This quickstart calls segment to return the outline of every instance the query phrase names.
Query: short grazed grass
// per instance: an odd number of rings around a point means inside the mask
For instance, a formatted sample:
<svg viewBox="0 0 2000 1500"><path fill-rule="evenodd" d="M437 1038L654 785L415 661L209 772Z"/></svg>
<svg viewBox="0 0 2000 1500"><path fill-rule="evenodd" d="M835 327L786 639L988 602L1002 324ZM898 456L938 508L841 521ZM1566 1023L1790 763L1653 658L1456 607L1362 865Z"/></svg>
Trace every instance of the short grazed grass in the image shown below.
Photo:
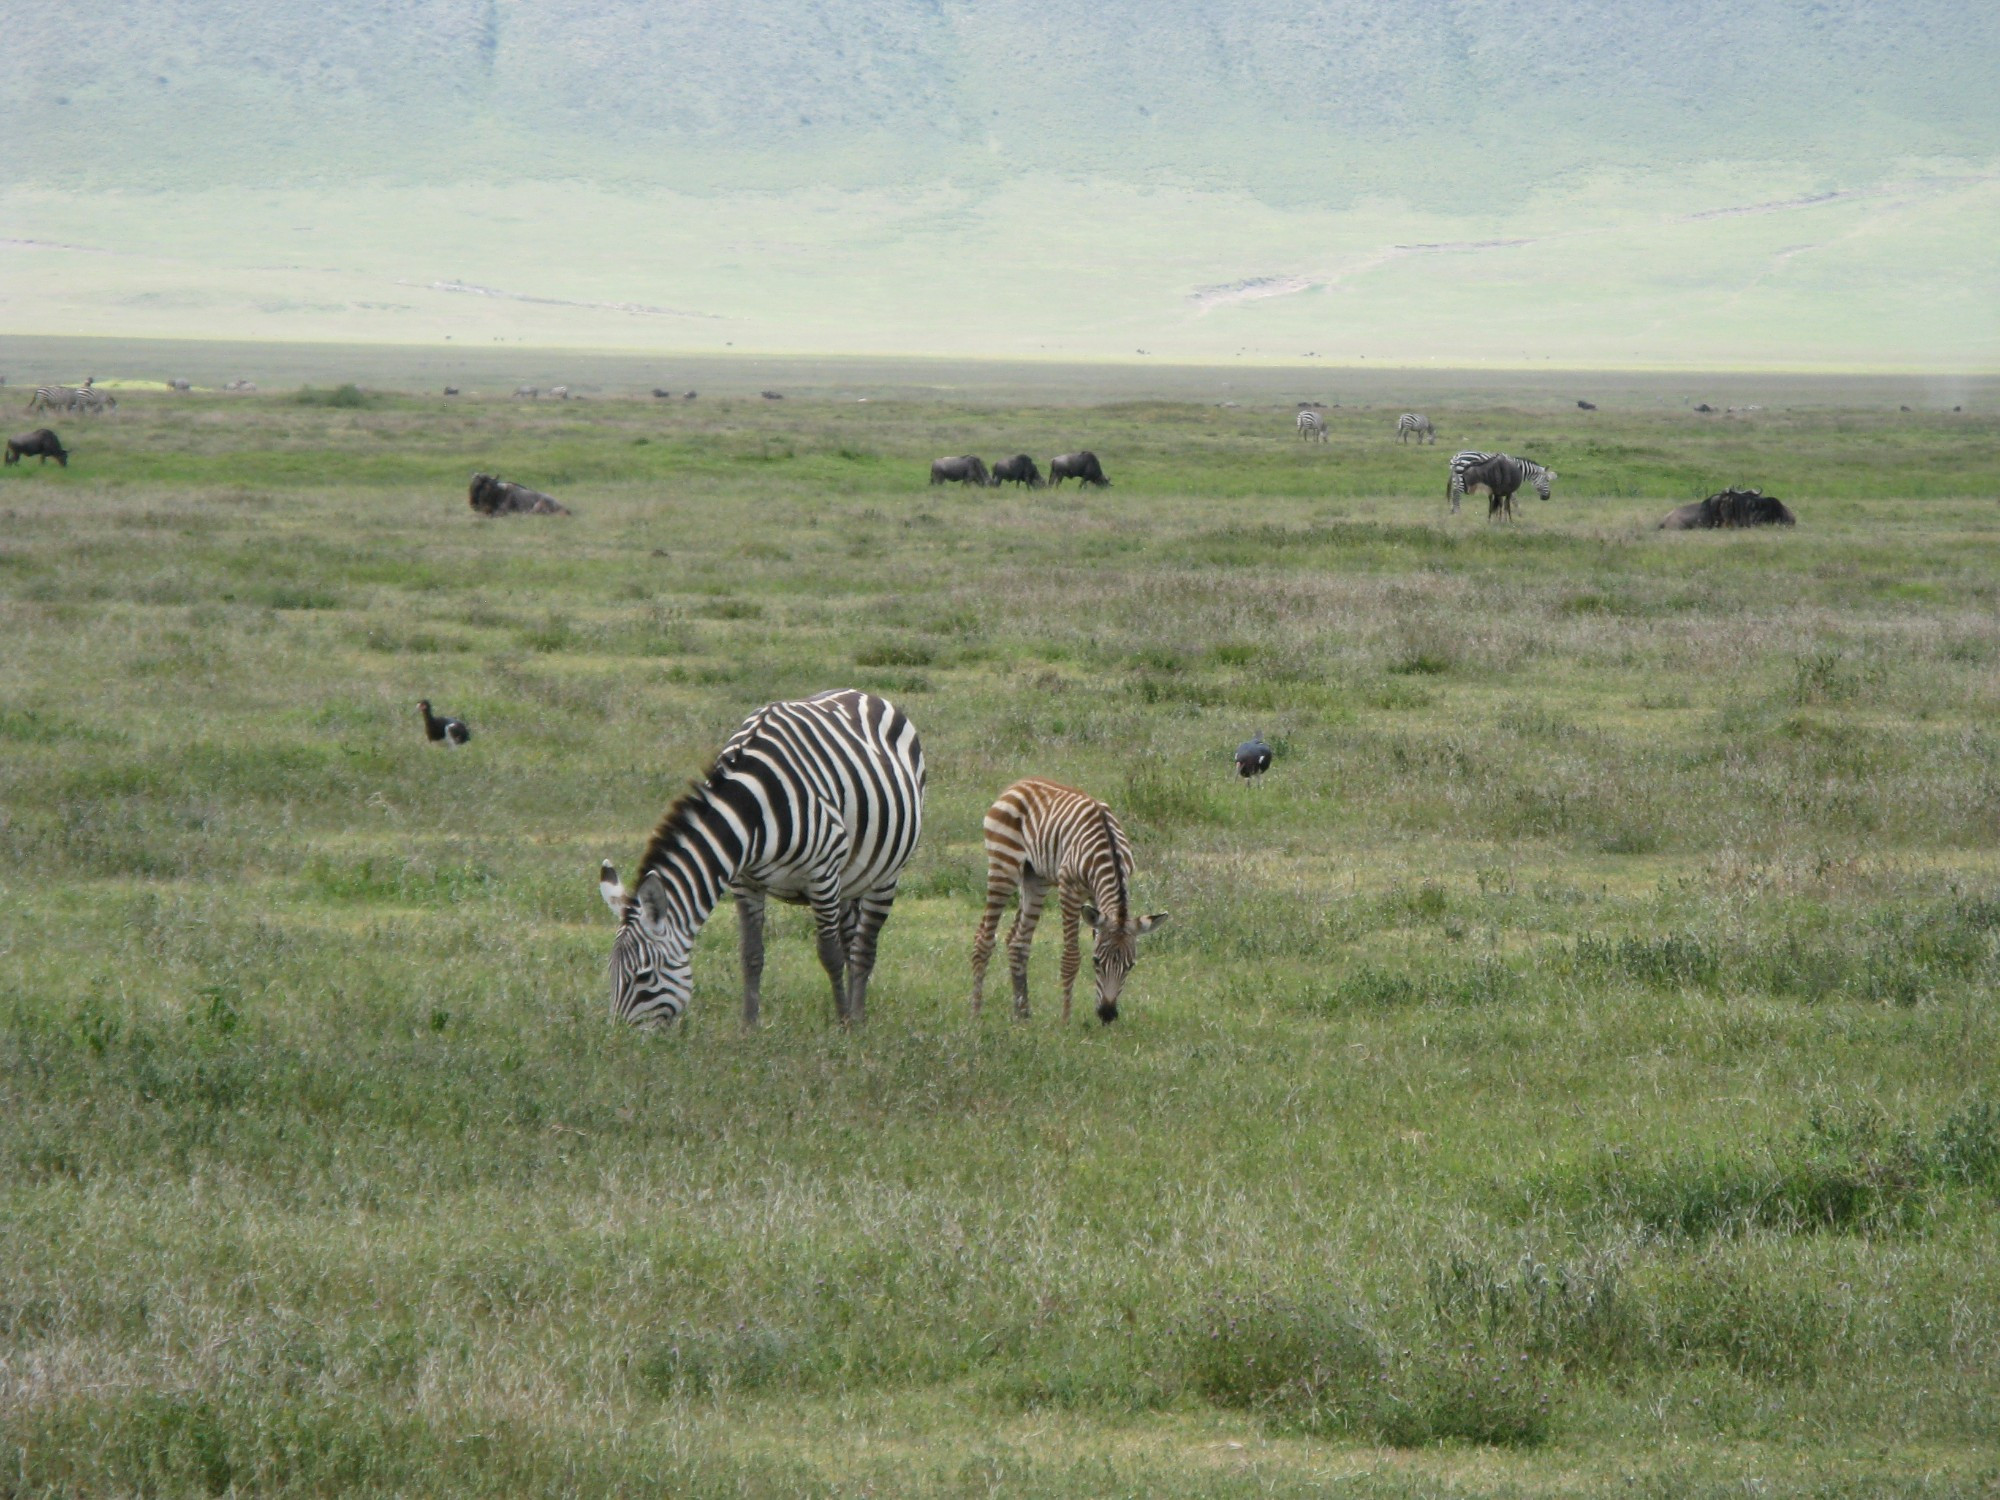
<svg viewBox="0 0 2000 1500"><path fill-rule="evenodd" d="M1143 404L1065 410L891 403L446 402L343 387L331 370L305 399L123 397L116 417L75 427L69 471L8 470L0 498L0 1494L1508 1494L1981 1493L2000 1477L2000 1024L2000 452L1990 420L1803 408L1740 421L1492 408L1453 414L1452 433L1536 454L1564 477L1510 529L1443 513L1443 451L1398 450L1380 412L1329 411L1333 443L1296 444L1287 411ZM751 707L840 683L892 693L920 727L932 769L926 834L888 927L867 1029L836 1031L801 915L776 914L762 1030L739 1031L733 919L703 935L690 1021L669 1036L630 1035L607 1022L598 859L631 860L662 808ZM1140 900L1173 916L1145 951L1116 1028L1056 1020L1054 940L1036 954L1034 1021L967 1017L968 947L983 891L978 819L998 788L1032 771L1105 794L1136 842ZM1117 483L1101 495L929 490L936 453L1052 453L1088 443ZM1662 535L1649 528L1671 504L1739 480L1785 496L1803 520L1787 535ZM463 502L474 467L556 492L574 518L482 521ZM461 753L422 740L419 696L474 725ZM1260 785L1236 783L1229 753L1255 730L1279 751Z"/></svg>

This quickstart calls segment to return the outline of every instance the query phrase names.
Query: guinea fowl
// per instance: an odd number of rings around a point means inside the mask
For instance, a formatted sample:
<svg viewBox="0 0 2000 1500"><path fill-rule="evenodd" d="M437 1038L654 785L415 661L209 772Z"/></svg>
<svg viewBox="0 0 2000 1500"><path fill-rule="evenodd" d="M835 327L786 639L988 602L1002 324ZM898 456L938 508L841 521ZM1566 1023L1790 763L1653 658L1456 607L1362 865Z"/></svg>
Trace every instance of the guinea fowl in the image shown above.
<svg viewBox="0 0 2000 1500"><path fill-rule="evenodd" d="M1272 763L1272 749L1263 739L1260 732L1238 747L1235 753L1235 761L1239 775L1248 781L1266 772Z"/></svg>
<svg viewBox="0 0 2000 1500"><path fill-rule="evenodd" d="M462 719L449 715L439 716L433 713L429 700L421 700L419 704L423 717L426 734L429 740L455 747L464 745L471 737L471 731Z"/></svg>

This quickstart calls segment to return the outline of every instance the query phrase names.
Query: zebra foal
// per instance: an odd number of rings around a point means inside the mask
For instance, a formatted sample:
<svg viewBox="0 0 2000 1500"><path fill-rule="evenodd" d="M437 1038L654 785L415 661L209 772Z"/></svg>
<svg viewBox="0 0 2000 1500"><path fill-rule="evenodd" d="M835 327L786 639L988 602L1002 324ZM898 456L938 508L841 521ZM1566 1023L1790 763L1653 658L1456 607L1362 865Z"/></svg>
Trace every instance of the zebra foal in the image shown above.
<svg viewBox="0 0 2000 1500"><path fill-rule="evenodd" d="M1128 840L1106 804L1084 793L1041 778L1026 778L1003 791L984 817L984 842L988 865L987 905L974 939L972 1013L980 1014L985 976L1005 904L1018 890L1019 908L1007 941L1016 1017L1029 1017L1028 965L1033 937L1049 888L1055 886L1063 928L1063 1018L1069 1019L1075 979L1080 969L1079 924L1092 927L1098 1018L1107 1025L1116 1019L1123 982L1136 961L1136 940L1166 921L1166 912L1135 918L1129 908L1129 884L1134 862Z"/></svg>
<svg viewBox="0 0 2000 1500"><path fill-rule="evenodd" d="M746 1026L757 1023L760 1001L766 900L771 897L812 908L820 959L831 981L836 1014L841 1023L861 1022L881 929L895 897L899 874L920 837L926 770L921 744L911 722L890 702L857 690L833 690L802 700L770 704L751 715L727 742L707 776L674 803L653 833L629 894L608 860L600 868L600 891L620 922L611 957L612 1013L632 1023L670 1025L686 1011L691 992L691 951L696 934L727 890L738 910Z"/></svg>
<svg viewBox="0 0 2000 1500"><path fill-rule="evenodd" d="M1327 427L1324 418L1313 410L1300 410L1296 419L1297 432L1301 440L1326 442L1328 440Z"/></svg>

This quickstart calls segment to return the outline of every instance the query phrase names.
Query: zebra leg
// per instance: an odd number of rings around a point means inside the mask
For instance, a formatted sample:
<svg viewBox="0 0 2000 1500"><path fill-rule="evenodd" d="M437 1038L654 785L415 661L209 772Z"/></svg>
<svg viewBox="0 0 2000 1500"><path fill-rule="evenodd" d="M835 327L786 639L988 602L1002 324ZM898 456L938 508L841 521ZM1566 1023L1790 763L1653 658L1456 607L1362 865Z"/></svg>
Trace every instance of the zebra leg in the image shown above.
<svg viewBox="0 0 2000 1500"><path fill-rule="evenodd" d="M848 978L850 1019L858 1023L866 1021L866 991L875 965L879 935L893 904L896 892L892 884L884 890L868 893L849 904L855 918L853 929L848 938Z"/></svg>
<svg viewBox="0 0 2000 1500"><path fill-rule="evenodd" d="M761 979L764 966L765 896L761 893L738 890L735 895L739 927L739 944L743 983L743 1026L752 1028L758 1024L761 998Z"/></svg>
<svg viewBox="0 0 2000 1500"><path fill-rule="evenodd" d="M845 983L845 964L846 946L843 935L844 913L836 888L830 883L825 887L814 888L808 892L808 899L815 919L818 954L830 981L837 1020L845 1025L849 1020Z"/></svg>
<svg viewBox="0 0 2000 1500"><path fill-rule="evenodd" d="M994 865L990 870L985 911L976 931L972 954L973 982L971 1009L974 1016L978 1016L982 1006L985 975L995 943L1000 920L1007 902L1013 894L1017 884L1017 873Z"/></svg>
<svg viewBox="0 0 2000 1500"><path fill-rule="evenodd" d="M1034 933L1048 889L1047 883L1038 877L1026 876L1021 881L1018 914L1007 939L1016 1018L1029 1018L1028 975L1029 958Z"/></svg>
<svg viewBox="0 0 2000 1500"><path fill-rule="evenodd" d="M1060 971L1063 994L1063 1019L1066 1024L1070 1017L1074 984L1081 967L1079 936L1080 914L1083 898L1081 893L1065 888L1059 892L1060 913L1062 925L1063 948Z"/></svg>

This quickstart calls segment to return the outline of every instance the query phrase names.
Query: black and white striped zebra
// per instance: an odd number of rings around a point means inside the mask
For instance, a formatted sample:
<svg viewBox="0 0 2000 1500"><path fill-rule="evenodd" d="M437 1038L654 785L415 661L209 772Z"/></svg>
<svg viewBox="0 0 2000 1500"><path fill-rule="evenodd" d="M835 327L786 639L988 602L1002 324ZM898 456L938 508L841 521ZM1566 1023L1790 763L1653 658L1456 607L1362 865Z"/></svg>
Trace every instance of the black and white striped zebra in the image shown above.
<svg viewBox="0 0 2000 1500"><path fill-rule="evenodd" d="M1458 513L1462 498L1471 490L1485 487L1490 497L1489 520L1496 514L1513 515L1512 498L1523 484L1531 483L1543 502L1549 499L1556 472L1529 460L1515 458L1505 454L1466 449L1456 454L1451 461L1447 491L1451 512Z"/></svg>
<svg viewBox="0 0 2000 1500"><path fill-rule="evenodd" d="M1427 443L1435 443L1436 434L1431 420L1425 414L1405 412L1399 419L1397 431L1399 443L1406 442L1409 436L1414 434L1418 439L1420 445Z"/></svg>
<svg viewBox="0 0 2000 1500"><path fill-rule="evenodd" d="M45 385L36 387L26 407L28 412L61 410L66 412L78 410L81 406L86 392L82 389L58 385Z"/></svg>
<svg viewBox="0 0 2000 1500"><path fill-rule="evenodd" d="M1296 420L1296 427L1301 440L1326 442L1328 438L1326 422L1317 412L1310 410L1299 410Z"/></svg>
<svg viewBox="0 0 2000 1500"><path fill-rule="evenodd" d="M909 719L883 698L847 688L766 706L750 716L728 741L708 774L671 807L651 837L629 895L607 860L599 887L620 921L611 961L613 1014L635 1024L671 1024L686 1011L691 992L691 952L695 935L727 890L734 895L739 913L745 1025L756 1023L760 1004L765 906L768 897L811 907L817 928L819 957L832 983L836 1013L842 1023L861 1022L879 934L895 896L898 878L920 836L926 772L920 741Z"/></svg>

